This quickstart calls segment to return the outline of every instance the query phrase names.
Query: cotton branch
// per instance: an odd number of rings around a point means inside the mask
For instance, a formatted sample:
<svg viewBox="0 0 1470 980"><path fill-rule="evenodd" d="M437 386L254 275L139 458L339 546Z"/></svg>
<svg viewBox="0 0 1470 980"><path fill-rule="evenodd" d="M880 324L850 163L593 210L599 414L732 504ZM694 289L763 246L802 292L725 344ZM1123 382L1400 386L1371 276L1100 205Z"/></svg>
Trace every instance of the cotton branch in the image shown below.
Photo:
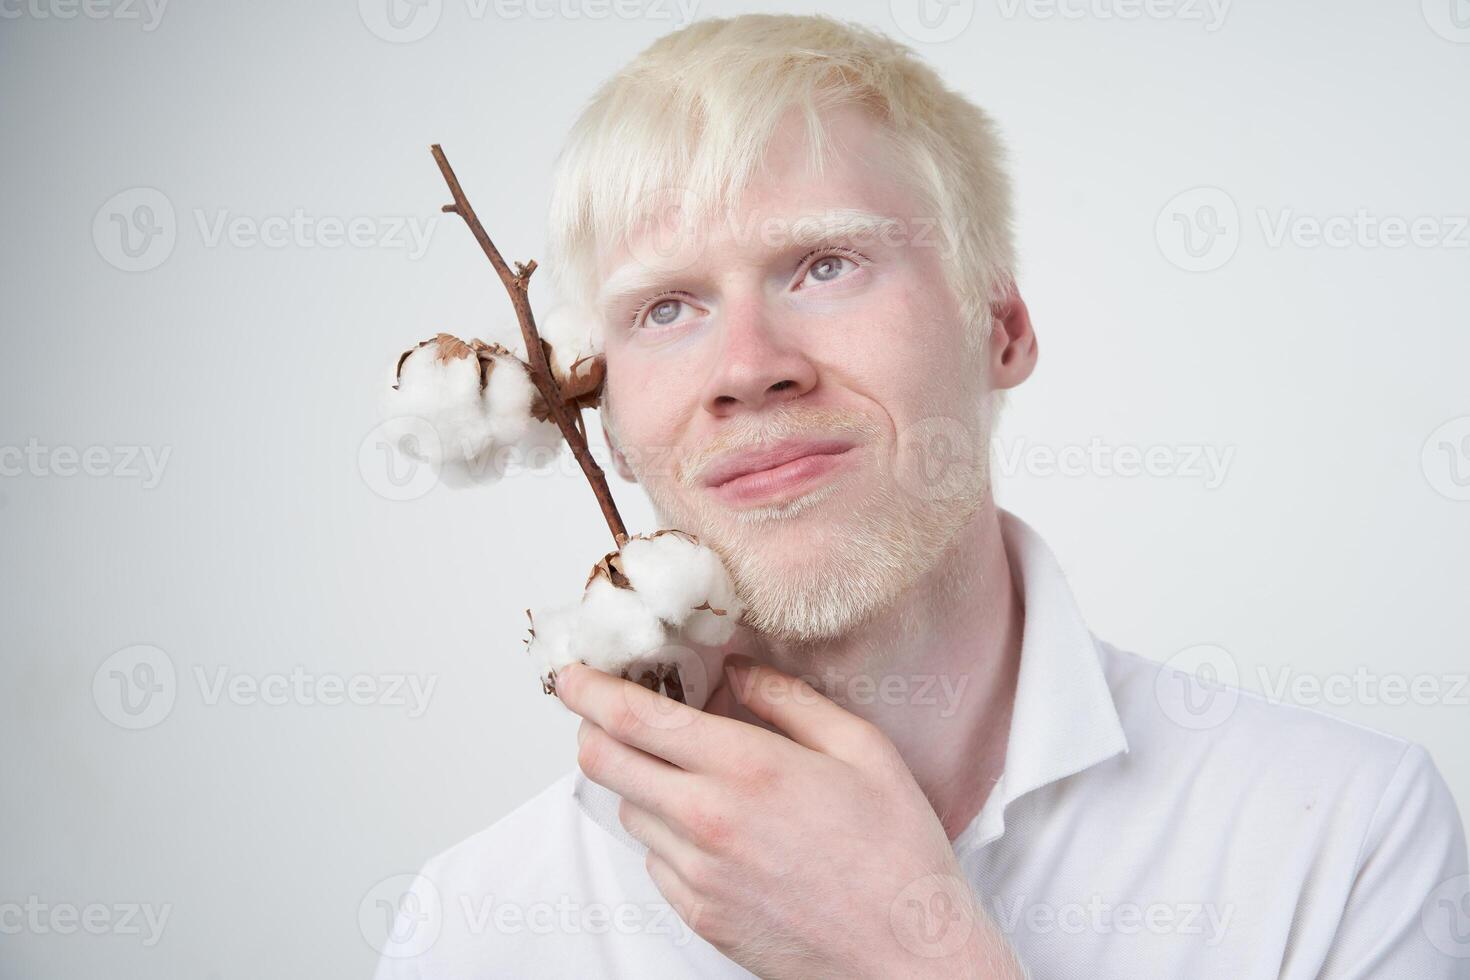
<svg viewBox="0 0 1470 980"><path fill-rule="evenodd" d="M621 548L627 540L626 530L611 493L605 474L590 452L579 405L568 408L562 399L560 386L551 368L531 310L528 295L529 280L537 266L535 261L515 264L515 272L511 270L490 238L472 208L440 146L434 143L431 151L453 198L453 203L442 206L442 212L458 214L464 221L496 271L510 296L525 344L530 377L545 403L551 420L557 425L590 484L617 547Z"/></svg>

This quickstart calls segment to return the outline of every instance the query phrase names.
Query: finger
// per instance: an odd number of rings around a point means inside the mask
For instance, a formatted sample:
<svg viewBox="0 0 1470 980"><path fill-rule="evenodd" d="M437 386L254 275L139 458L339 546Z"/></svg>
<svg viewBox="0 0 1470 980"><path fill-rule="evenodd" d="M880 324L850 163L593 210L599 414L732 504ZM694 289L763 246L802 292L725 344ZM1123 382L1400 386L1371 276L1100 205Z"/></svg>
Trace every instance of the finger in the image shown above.
<svg viewBox="0 0 1470 980"><path fill-rule="evenodd" d="M680 703L636 684L575 662L557 671L557 694L565 705L621 742L690 772L712 767L717 759L733 757L754 729L731 720L712 715Z"/></svg>
<svg viewBox="0 0 1470 980"><path fill-rule="evenodd" d="M697 857L697 849L670 827L669 823L656 812L641 806L625 797L619 805L619 821L630 835L658 854L663 860L676 867L689 867L687 863Z"/></svg>
<svg viewBox="0 0 1470 980"><path fill-rule="evenodd" d="M782 731L792 740L812 750L857 764L871 754L874 738L881 735L876 726L846 710L823 695L805 681L765 664L758 663L743 655L734 655L727 659L725 667L732 693L752 714Z"/></svg>
<svg viewBox="0 0 1470 980"><path fill-rule="evenodd" d="M680 769L620 741L590 721L584 720L579 733L578 765L588 778L646 809L659 811L671 801L679 799L684 791L680 784L681 777L688 777Z"/></svg>
<svg viewBox="0 0 1470 980"><path fill-rule="evenodd" d="M685 923L696 933L699 929L699 920L703 907L695 892L679 875L675 869L654 850L649 850L645 858L645 866L653 882L668 903Z"/></svg>

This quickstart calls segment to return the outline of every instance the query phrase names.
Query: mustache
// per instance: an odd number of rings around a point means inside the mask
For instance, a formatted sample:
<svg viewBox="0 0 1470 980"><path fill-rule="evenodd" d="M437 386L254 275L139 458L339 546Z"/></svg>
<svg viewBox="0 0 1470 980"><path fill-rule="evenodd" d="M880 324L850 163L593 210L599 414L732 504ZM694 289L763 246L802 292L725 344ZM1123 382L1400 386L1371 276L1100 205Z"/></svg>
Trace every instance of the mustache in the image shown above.
<svg viewBox="0 0 1470 980"><path fill-rule="evenodd" d="M785 407L766 413L740 416L730 421L720 434L704 446L683 456L678 463L676 476L680 485L691 489L701 484L704 473L720 459L733 452L762 448L784 440L806 437L819 438L842 434L854 436L859 442L879 436L882 430L875 420L859 413L829 409L798 409Z"/></svg>

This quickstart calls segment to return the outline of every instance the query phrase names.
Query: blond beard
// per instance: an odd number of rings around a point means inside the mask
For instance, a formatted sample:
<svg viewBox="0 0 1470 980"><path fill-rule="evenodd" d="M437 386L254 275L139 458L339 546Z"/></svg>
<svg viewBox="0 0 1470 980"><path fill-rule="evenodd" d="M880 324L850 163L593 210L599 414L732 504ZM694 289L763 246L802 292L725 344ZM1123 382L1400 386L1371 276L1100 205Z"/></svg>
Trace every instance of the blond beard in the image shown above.
<svg viewBox="0 0 1470 980"><path fill-rule="evenodd" d="M840 478L786 504L738 511L719 508L700 492L692 477L703 463L726 449L806 433L829 435L837 431L876 434L876 424L845 413L779 412L752 420L678 465L674 481L647 478L628 460L663 524L693 533L721 556L746 607L744 625L774 639L796 647L834 640L852 633L892 604L935 567L987 499L989 480L989 451L976 452L964 479L934 500L907 489L889 461L875 456L877 444L871 441L852 451L868 453L867 467L876 470L876 482L860 501L834 500L846 483ZM803 517L816 521L826 505L843 507L849 517L823 527L820 535ZM774 548L762 531L803 538ZM988 418L977 414L980 437L987 445ZM608 432L616 432L608 406L603 406ZM681 496L671 482L685 486L690 496ZM779 561L776 554L799 555L798 559Z"/></svg>

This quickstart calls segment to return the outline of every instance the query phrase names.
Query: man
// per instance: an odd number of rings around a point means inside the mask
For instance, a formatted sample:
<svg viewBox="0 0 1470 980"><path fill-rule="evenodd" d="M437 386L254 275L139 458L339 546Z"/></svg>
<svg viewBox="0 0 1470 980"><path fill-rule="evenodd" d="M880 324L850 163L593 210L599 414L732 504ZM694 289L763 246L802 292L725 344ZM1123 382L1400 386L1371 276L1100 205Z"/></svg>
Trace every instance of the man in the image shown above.
<svg viewBox="0 0 1470 980"><path fill-rule="evenodd" d="M605 86L580 119L558 169L551 242L562 287L596 315L608 369L603 422L623 473L644 487L666 525L692 531L722 555L747 606L742 630L725 649L704 652L713 690L702 712L578 664L558 673L557 695L581 717L579 770L423 869L382 962L380 977L546 976L1448 978L1470 974L1465 841L1454 802L1423 748L1312 712L1208 687L1100 641L1089 632L1045 542L991 497L987 448L1002 392L1026 380L1037 362L1037 341L1013 275L1009 190L989 120L892 41L822 18L756 16L699 23L660 40Z"/></svg>

